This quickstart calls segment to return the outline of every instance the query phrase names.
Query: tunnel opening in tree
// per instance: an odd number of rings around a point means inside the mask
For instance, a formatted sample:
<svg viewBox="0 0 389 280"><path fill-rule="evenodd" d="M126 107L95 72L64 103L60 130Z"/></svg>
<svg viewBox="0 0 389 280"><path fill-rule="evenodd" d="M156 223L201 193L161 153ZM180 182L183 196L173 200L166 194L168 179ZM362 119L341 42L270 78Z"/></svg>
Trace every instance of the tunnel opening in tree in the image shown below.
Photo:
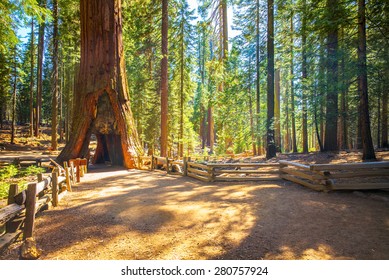
<svg viewBox="0 0 389 280"><path fill-rule="evenodd" d="M74 158L81 157L88 154L91 135L96 134L97 146L94 158L96 162L108 161L115 165L122 165L128 168L136 167L134 157L143 154L130 106L124 56L122 33L121 0L112 0L108 1L98 0L93 1L81 0L80 5L81 31L81 55L80 68L78 76L77 89L74 100L75 105L71 135L68 143L57 158L59 163Z"/></svg>

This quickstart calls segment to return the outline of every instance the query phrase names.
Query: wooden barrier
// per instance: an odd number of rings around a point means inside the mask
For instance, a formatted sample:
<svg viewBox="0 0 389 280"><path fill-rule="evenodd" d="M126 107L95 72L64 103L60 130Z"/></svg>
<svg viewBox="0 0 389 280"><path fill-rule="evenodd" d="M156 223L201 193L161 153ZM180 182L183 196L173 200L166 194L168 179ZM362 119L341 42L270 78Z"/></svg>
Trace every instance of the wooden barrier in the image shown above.
<svg viewBox="0 0 389 280"><path fill-rule="evenodd" d="M320 191L343 190L356 190L379 189L389 189L389 161L379 162L360 163L340 164L322 164L304 165L299 163L284 161L280 161L280 174L281 178L297 183L309 188ZM369 182L362 182L362 178L369 177ZM373 182L371 181L374 177L383 182ZM349 182L350 178L357 180L353 182ZM346 178L348 182L344 182Z"/></svg>
<svg viewBox="0 0 389 280"><path fill-rule="evenodd" d="M209 171L209 167L207 165L203 164L196 163L192 162L187 162L186 173L187 171L187 176L206 182L210 182L212 179L212 177Z"/></svg>
<svg viewBox="0 0 389 280"><path fill-rule="evenodd" d="M210 168L211 173L212 181L268 181L279 180L279 163L210 163L206 165Z"/></svg>
<svg viewBox="0 0 389 280"><path fill-rule="evenodd" d="M23 233L23 239L26 240L34 237L35 215L51 202L53 207L58 206L60 201L66 194L69 189L71 190L72 182L70 172L70 167L65 167L65 176L59 176L63 174L58 168L54 168L53 172L48 177L44 178L42 174L38 174L38 181L28 184L27 189L21 192L18 192L18 186L14 184L10 186L8 197L8 205L0 209L0 226L6 224L6 231L4 235L0 236L0 251L6 248L16 240L21 233ZM20 230L20 226L24 223L23 232Z"/></svg>

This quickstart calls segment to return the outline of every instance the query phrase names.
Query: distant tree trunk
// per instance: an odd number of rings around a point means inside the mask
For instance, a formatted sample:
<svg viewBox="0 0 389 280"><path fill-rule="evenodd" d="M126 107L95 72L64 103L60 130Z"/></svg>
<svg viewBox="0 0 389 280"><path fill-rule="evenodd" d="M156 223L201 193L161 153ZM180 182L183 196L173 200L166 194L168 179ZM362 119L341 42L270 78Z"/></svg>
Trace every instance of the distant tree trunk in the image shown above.
<svg viewBox="0 0 389 280"><path fill-rule="evenodd" d="M306 51L307 45L306 40L307 42L306 25L306 1L304 0L303 3L302 28L301 26L302 38L302 135L303 153L308 153L308 135L307 112L307 84L306 86L308 76L307 72L307 55Z"/></svg>
<svg viewBox="0 0 389 280"><path fill-rule="evenodd" d="M227 0L222 0L221 7L222 5L222 19L223 19L222 23L223 29L222 27L223 33L223 60L224 64L227 60L228 54L228 15L227 11L228 9L227 4Z"/></svg>
<svg viewBox="0 0 389 280"><path fill-rule="evenodd" d="M252 73L251 62L251 58L249 58L249 63L248 72L249 70L248 77L249 78L248 85L248 89L249 103L249 107L250 125L250 129L252 144L253 155L257 155L256 141L255 136L254 121L253 110L252 106L253 106L252 94L251 90L252 86Z"/></svg>
<svg viewBox="0 0 389 280"><path fill-rule="evenodd" d="M30 127L29 134L31 138L34 134L34 65L35 47L34 24L34 20L32 17L31 24L31 50L30 57L31 55L30 67L30 98L29 103L30 111Z"/></svg>
<svg viewBox="0 0 389 280"><path fill-rule="evenodd" d="M43 79L43 64L44 48L45 26L45 22L41 22L39 26L39 31L38 54L37 77L37 96L36 101L35 124L35 135L37 138L40 134L40 124L42 120L42 101ZM46 0L41 0L40 2L40 6L44 8L46 7Z"/></svg>
<svg viewBox="0 0 389 280"><path fill-rule="evenodd" d="M260 127L261 123L260 116L260 35L259 31L260 33L259 27L260 29L260 5L259 0L257 0L256 5L256 123L257 145L257 155L261 154L261 140Z"/></svg>
<svg viewBox="0 0 389 280"><path fill-rule="evenodd" d="M95 134L97 139L97 146L94 160L108 161L115 165L123 165L128 168L135 167L134 157L143 154L142 148L140 144L132 115L126 75L122 35L121 0L106 0L80 0L81 29L81 60L75 96L72 129L69 141L57 159L60 163L71 158L84 157L88 156L88 147L91 134Z"/></svg>
<svg viewBox="0 0 389 280"><path fill-rule="evenodd" d="M292 127L292 147L293 153L297 153L297 149L296 128L295 111L294 80L294 26L293 21L294 13L292 8L290 22L291 38L290 47L291 63L290 67L291 85L291 107Z"/></svg>
<svg viewBox="0 0 389 280"><path fill-rule="evenodd" d="M339 118L340 118L339 125L339 138L338 142L339 144L339 148L343 150L348 148L348 134L347 113L348 115L347 108L347 90L348 86L347 85L348 81L346 81L346 74L345 74L347 70L345 64L345 55L342 55L341 60L341 72L342 82L341 93L340 110L341 110ZM344 30L342 27L341 32L341 36L343 42L344 40Z"/></svg>
<svg viewBox="0 0 389 280"><path fill-rule="evenodd" d="M181 36L180 41L181 39L180 46L180 118L179 139L179 146L178 153L179 157L183 157L183 153L184 147L183 149L184 128L184 60L185 62L184 53L184 25L182 20L180 28Z"/></svg>
<svg viewBox="0 0 389 280"><path fill-rule="evenodd" d="M327 7L329 16L328 20L333 23L328 27L327 48L327 87L326 110L326 120L324 148L325 151L337 151L338 149L337 139L338 123L338 53L338 26L336 22L336 12L338 5L338 0L327 0Z"/></svg>
<svg viewBox="0 0 389 280"><path fill-rule="evenodd" d="M55 152L58 148L57 135L58 121L57 123L58 117L58 88L59 84L58 61L58 0L53 0L53 21L54 19L53 26L54 24L53 33L53 54L52 61L53 65L52 86L52 117L51 138L51 147Z"/></svg>
<svg viewBox="0 0 389 280"><path fill-rule="evenodd" d="M214 139L214 126L213 111L213 107L212 102L210 99L209 102L207 114L208 129L207 134L207 140L208 146L210 150L209 153L211 154L213 153L215 137Z"/></svg>
<svg viewBox="0 0 389 280"><path fill-rule="evenodd" d="M389 148L388 137L388 102L389 82L389 68L387 64L386 68L387 67L385 79L386 85L383 89L384 90L382 96L382 120L381 139L381 143L383 148Z"/></svg>
<svg viewBox="0 0 389 280"><path fill-rule="evenodd" d="M268 60L267 71L268 69L267 78L267 143L266 158L268 159L272 158L276 156L276 151L274 131L274 0L268 0L267 4L268 4L268 19L267 44L267 56Z"/></svg>
<svg viewBox="0 0 389 280"><path fill-rule="evenodd" d="M161 144L160 142L161 148L161 156L166 158L168 147L168 0L162 0L162 49L161 70Z"/></svg>
<svg viewBox="0 0 389 280"><path fill-rule="evenodd" d="M15 144L16 124L16 105L17 85L17 64L16 51L15 49L14 57L14 61L13 78L13 82L12 101L12 110L11 129L11 137L10 144Z"/></svg>
<svg viewBox="0 0 389 280"><path fill-rule="evenodd" d="M289 127L290 123L289 102L289 82L286 86L285 96L284 99L283 103L284 103L285 116L284 129L286 133L285 132L284 139L284 151L285 153L289 153L291 150L290 131Z"/></svg>
<svg viewBox="0 0 389 280"><path fill-rule="evenodd" d="M59 90L59 126L58 130L59 134L59 142L63 143L64 141L64 129L63 110L63 91L65 83L65 78L64 63L62 62L61 74L62 76L60 83Z"/></svg>
<svg viewBox="0 0 389 280"><path fill-rule="evenodd" d="M361 134L363 150L363 160L376 160L375 153L373 143L371 135L369 109L368 98L367 70L366 55L366 29L365 6L365 0L358 0L358 70L358 91L360 99L360 104L361 114L359 115L360 119L361 129Z"/></svg>
<svg viewBox="0 0 389 280"><path fill-rule="evenodd" d="M275 72L275 86L274 111L274 119L275 139L275 143L277 151L280 152L282 151L281 142L281 123L280 116L281 118L280 103L280 71L278 68Z"/></svg>
<svg viewBox="0 0 389 280"><path fill-rule="evenodd" d="M382 147L381 142L381 95L382 95L381 91L379 91L377 97L377 148L381 148Z"/></svg>

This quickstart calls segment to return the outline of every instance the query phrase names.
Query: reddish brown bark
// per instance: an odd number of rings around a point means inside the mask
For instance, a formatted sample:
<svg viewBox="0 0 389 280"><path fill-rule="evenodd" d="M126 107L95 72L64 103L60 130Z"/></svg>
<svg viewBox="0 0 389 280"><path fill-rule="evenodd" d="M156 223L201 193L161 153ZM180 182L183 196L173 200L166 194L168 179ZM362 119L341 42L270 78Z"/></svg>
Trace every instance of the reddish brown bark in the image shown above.
<svg viewBox="0 0 389 280"><path fill-rule="evenodd" d="M163 0L162 3L162 50L161 71L161 156L163 157L167 156L168 142L168 0Z"/></svg>
<svg viewBox="0 0 389 280"><path fill-rule="evenodd" d="M135 167L134 157L143 153L142 152L130 107L122 41L121 0L106 1L102 0L81 0L80 4L81 26L81 60L78 78L77 92L75 92L75 102L72 131L69 141L57 159L60 162L73 158L87 156L89 143L91 134L96 134L99 146L96 157L108 154L112 165L122 165L128 168Z"/></svg>

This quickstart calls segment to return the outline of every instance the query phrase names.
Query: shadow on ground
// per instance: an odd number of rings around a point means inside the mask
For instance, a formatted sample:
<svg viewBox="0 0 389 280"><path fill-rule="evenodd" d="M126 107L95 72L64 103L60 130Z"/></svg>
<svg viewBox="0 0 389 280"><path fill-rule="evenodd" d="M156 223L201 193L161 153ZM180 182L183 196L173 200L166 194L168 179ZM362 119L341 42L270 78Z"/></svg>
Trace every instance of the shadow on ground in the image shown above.
<svg viewBox="0 0 389 280"><path fill-rule="evenodd" d="M169 175L156 171L155 172L109 168L111 169L98 169L87 175L86 181L80 184L61 202L61 206L45 212L37 219L36 238L39 245L43 250L42 259L262 259L389 259L389 203L359 197L347 192L343 193L318 193L285 181L258 183L203 183L190 178ZM11 254L4 258L13 258Z"/></svg>

